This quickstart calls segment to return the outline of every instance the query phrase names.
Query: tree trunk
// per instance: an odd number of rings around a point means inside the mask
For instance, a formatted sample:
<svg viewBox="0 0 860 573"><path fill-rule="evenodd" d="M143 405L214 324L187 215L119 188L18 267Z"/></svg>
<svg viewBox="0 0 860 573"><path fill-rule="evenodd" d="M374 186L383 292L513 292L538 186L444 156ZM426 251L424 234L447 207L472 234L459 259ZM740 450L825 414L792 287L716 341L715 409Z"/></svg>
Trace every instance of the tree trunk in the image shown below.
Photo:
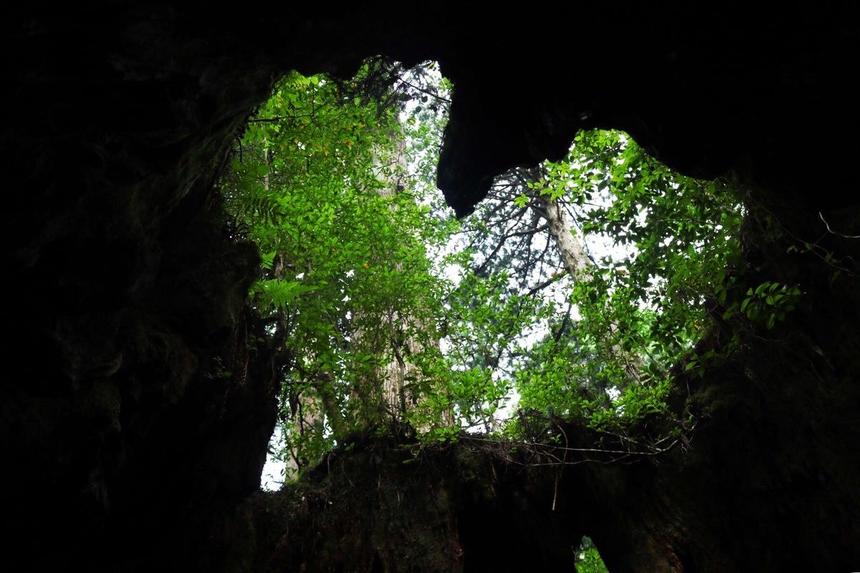
<svg viewBox="0 0 860 573"><path fill-rule="evenodd" d="M413 386L422 375L418 367L409 361L409 356L422 352L424 347L413 334L409 334L410 330L422 329L424 325L417 323L415 317L401 314L396 311L386 318L391 334L389 345L392 355L391 360L379 370L382 397L385 409L395 421L404 421L407 411L416 406L420 399L419 390ZM408 167L406 161L406 140L398 134L392 134L392 139L396 138L396 147L390 162L391 171L382 177L386 184L379 188L378 194L383 197L393 197L408 187ZM453 424L453 412L448 412L443 415L444 423ZM409 384L410 379L416 382ZM438 346L438 340L434 343Z"/></svg>
<svg viewBox="0 0 860 573"><path fill-rule="evenodd" d="M557 199L537 193L533 193L532 198L537 212L547 221L548 229L555 241L565 270L575 282L581 281L586 282L590 281L596 265L587 253L587 247L581 234L577 233L565 208ZM613 357L623 364L626 372L632 379L639 382L644 364L641 357L635 352L625 351L617 342L612 341L610 352ZM613 339L620 330L619 325L613 321L609 325L609 334ZM529 173L528 178L532 180L536 179L537 175Z"/></svg>
<svg viewBox="0 0 860 573"><path fill-rule="evenodd" d="M555 241L566 272L576 281L589 281L594 264L587 254L586 247L583 240L576 234L568 215L558 200L537 194L534 198L541 216L546 219L549 231Z"/></svg>

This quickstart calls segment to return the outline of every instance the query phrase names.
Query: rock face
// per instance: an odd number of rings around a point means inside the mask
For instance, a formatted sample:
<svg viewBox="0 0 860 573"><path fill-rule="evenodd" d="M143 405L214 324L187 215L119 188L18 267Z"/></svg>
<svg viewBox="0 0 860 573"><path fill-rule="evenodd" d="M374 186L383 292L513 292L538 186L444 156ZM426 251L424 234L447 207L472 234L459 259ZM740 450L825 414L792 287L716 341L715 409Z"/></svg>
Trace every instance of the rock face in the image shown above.
<svg viewBox="0 0 860 573"><path fill-rule="evenodd" d="M557 523L545 513L545 493L529 489L543 477L499 484L503 497L465 504L482 479L453 483L454 468L426 474L427 485L449 496L438 512L417 501L433 497L417 483L401 485L416 496L411 506L439 527L423 538L440 546L434 561L415 560L410 570L525 569L493 561L494 544L475 541L491 521L505 544L517 544L523 522L546 534L518 546L547 567L584 532L592 536L612 570L847 570L860 568L860 389L860 304L856 273L860 227L857 196L858 90L853 78L860 53L860 19L856 5L786 7L758 13L746 6L593 2L564 15L554 4L466 11L453 1L405 7L393 3L335 9L262 4L228 8L140 2L130 6L107 2L57 8L28 5L9 10L1 25L6 100L2 140L6 204L2 211L7 332L0 402L0 452L5 463L0 484L6 547L0 556L3 570L110 571L248 569L252 563L308 563L317 547L298 557L288 535L271 559L247 548L273 546L247 540L272 498L264 496L236 509L255 491L275 413L277 363L243 301L257 261L224 218L212 186L232 140L281 72L291 69L349 74L365 56L381 53L409 62L434 57L457 86L438 177L450 203L463 214L481 198L491 176L508 167L563 155L576 129L593 126L623 128L667 164L692 175L735 174L751 188L744 280L797 282L805 292L801 309L775 333L751 333L743 354L688 387L701 422L692 444L664 460L617 467L583 465L562 491L578 511ZM325 564L357 556L344 570L393 570L400 548L384 553L354 536L355 547ZM314 519L308 509L290 529L306 540ZM383 478L391 461L355 458Z"/></svg>

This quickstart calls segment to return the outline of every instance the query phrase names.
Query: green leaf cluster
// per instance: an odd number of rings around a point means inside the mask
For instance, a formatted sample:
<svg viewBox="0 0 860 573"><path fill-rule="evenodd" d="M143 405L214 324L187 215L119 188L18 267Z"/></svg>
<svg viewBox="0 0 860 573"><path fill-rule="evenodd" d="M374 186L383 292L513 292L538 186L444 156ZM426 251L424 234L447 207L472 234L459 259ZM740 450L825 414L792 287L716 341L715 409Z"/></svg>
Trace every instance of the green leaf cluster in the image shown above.
<svg viewBox="0 0 860 573"><path fill-rule="evenodd" d="M573 286L569 301L578 313L574 327L566 329L563 336L548 337L534 350L531 364L516 374L522 406L559 415L583 417L597 425L637 418L663 410L672 366L681 362L712 325L712 314L725 278L739 260L743 211L736 186L727 180L705 181L679 175L653 159L624 133L607 131L580 132L569 154L562 162L545 164L542 177L530 186L533 192L569 205L586 240L590 237L609 238L621 255L611 254L594 261L587 280L580 280Z"/></svg>
<svg viewBox="0 0 860 573"><path fill-rule="evenodd" d="M796 287L768 281L750 288L737 282L743 209L736 183L729 180L703 181L673 173L620 131L581 131L565 159L501 181L471 219L458 222L444 205L434 183L444 113L445 92L418 86L419 103L408 104L399 89L416 84L397 78L390 67L366 65L350 83L292 73L278 84L271 99L259 109L237 147L221 187L229 209L244 233L260 247L260 277L249 293L280 355L281 424L286 442L282 455L301 470L354 432L390 431L407 425L426 439L450 439L463 429L498 430L500 417L514 420L505 431L518 432L510 405L551 417L572 418L616 432L627 423L665 412L673 372L680 366L700 375L716 353L694 356L692 350L720 317L772 328L795 307L801 294ZM574 219L576 240L612 244L608 252L594 254L585 272L567 271L549 229L547 205L562 209Z"/></svg>
<svg viewBox="0 0 860 573"><path fill-rule="evenodd" d="M422 370L439 370L438 335L441 285L431 272L426 249L437 233L405 185L405 169L400 155L402 136L396 108L374 99L345 96L344 86L321 76L305 77L294 72L279 83L270 99L251 121L233 157L230 171L221 186L230 211L261 252L261 277L251 290L252 301L265 320L283 358L282 422L287 440L286 453L299 468L307 465L348 434L388 423L397 406L383 395L387 367L399 361L411 364L413 375L405 381L402 402L415 401L432 386Z"/></svg>

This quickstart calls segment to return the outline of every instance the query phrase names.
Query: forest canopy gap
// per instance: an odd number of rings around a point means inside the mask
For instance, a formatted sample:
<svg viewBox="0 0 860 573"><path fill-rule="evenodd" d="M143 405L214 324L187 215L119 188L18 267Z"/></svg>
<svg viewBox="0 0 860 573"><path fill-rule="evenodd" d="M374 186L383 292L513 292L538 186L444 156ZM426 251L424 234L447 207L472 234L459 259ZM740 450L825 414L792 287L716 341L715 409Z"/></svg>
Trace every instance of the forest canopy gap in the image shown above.
<svg viewBox="0 0 860 573"><path fill-rule="evenodd" d="M647 155L627 134L615 131L580 131L563 161L514 170L498 178L473 215L459 221L435 188L435 171L452 89L433 62L408 69L382 59L372 59L349 81L292 73L278 83L271 98L250 121L219 186L240 233L258 246L261 257L260 277L248 294L280 356L280 421L272 451L289 479L315 464L324 453L358 433L393 433L413 436L426 443L476 432L511 440L544 439L551 419L577 420L597 430L623 434L628 426L649 417L671 418L669 434L642 445L643 451L657 451L695 423L669 412L666 403L673 371L698 374L723 357L714 352L694 358L690 350L720 322L776 324L792 309L800 293L796 287L774 283L740 292L732 273L739 260L739 235L744 212L737 187L729 180L702 181L677 174Z"/></svg>

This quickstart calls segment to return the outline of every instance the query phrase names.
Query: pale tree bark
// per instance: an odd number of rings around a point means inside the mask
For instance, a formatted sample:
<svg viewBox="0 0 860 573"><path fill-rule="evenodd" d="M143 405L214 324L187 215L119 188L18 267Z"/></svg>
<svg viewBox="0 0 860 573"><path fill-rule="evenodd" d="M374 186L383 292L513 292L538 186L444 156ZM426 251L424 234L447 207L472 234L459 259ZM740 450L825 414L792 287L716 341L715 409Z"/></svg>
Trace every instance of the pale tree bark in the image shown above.
<svg viewBox="0 0 860 573"><path fill-rule="evenodd" d="M594 264L587 254L586 247L580 235L576 233L574 228L566 211L557 199L536 194L533 199L541 216L547 221L548 229L556 244L565 270L575 281L590 281Z"/></svg>
<svg viewBox="0 0 860 573"><path fill-rule="evenodd" d="M592 280L596 265L589 255L581 233L577 232L566 209L558 199L532 191L531 197L533 208L546 220L548 229L556 244L565 272L570 275L574 282L587 282ZM625 351L618 343L613 343L610 349L612 356L622 362L628 375L637 382L641 380L641 373L644 366L642 358L636 353ZM614 321L609 324L610 335L614 337L621 329ZM530 181L536 181L540 173L526 172L525 178Z"/></svg>
<svg viewBox="0 0 860 573"><path fill-rule="evenodd" d="M415 317L401 314L395 311L385 319L391 332L390 347L392 358L379 372L382 389L382 396L387 410L395 421L403 421L408 410L417 406L420 399L418 387L423 375L418 367L409 361L409 356L416 355L425 349L413 332L425 327ZM377 192L384 197L392 197L406 189L408 184L408 169L406 157L406 140L398 134L392 134L392 138L396 140L396 146L388 163L388 169L381 170L385 184ZM443 412L443 423L453 424L453 411Z"/></svg>

